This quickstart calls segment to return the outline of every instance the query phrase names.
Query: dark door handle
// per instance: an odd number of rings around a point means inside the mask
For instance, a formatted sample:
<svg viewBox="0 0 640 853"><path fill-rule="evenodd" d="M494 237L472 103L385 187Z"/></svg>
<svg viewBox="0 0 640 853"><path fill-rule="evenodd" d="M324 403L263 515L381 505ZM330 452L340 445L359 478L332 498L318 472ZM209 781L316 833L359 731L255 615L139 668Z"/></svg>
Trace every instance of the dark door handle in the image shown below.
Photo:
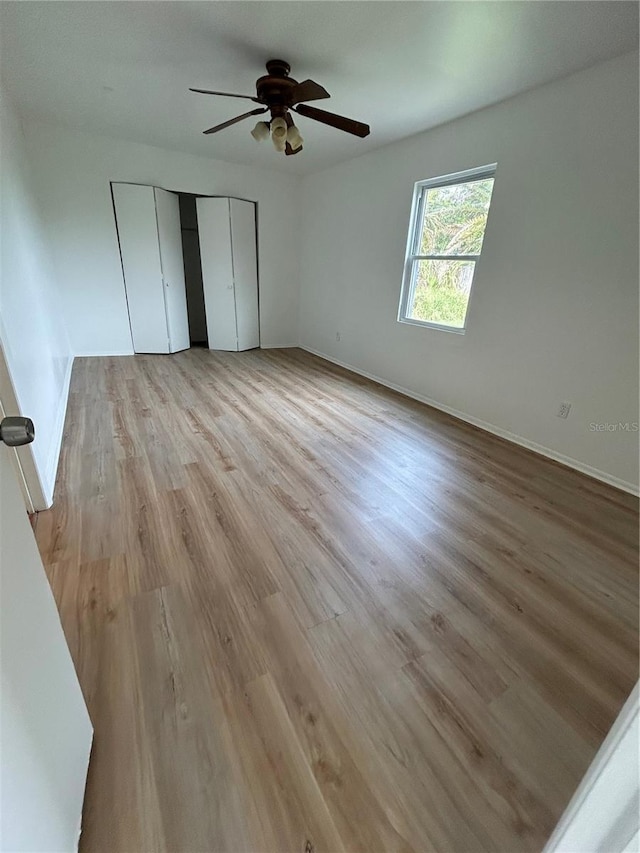
<svg viewBox="0 0 640 853"><path fill-rule="evenodd" d="M0 423L0 440L9 446L19 446L31 443L35 437L35 428L32 420L26 417L14 416L6 416Z"/></svg>

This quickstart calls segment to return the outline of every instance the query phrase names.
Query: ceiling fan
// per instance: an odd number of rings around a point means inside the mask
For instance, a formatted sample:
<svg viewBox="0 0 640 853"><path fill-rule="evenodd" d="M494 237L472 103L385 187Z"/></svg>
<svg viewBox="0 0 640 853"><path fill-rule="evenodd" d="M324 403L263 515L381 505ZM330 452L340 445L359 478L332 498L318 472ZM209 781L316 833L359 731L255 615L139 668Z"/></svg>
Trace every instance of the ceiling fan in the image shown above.
<svg viewBox="0 0 640 853"><path fill-rule="evenodd" d="M275 149L288 155L298 154L302 149L303 139L293 121L291 111L362 138L370 134L370 127L366 124L307 105L305 102L329 98L329 94L323 87L311 80L306 80L300 83L289 77L290 66L285 60L273 59L266 62L267 74L256 81L256 96L236 94L193 88L189 91L205 94L247 99L264 106L259 107L206 130L203 134L212 134L252 116L270 112L272 118L268 121L259 121L251 132L256 141L261 141L271 136Z"/></svg>

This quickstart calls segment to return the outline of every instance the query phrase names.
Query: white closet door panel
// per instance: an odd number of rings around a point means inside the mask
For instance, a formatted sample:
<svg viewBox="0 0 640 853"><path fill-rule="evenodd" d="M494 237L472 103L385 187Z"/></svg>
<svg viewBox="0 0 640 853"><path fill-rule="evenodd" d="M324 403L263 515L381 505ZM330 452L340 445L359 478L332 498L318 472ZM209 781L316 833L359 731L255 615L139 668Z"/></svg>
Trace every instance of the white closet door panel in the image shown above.
<svg viewBox="0 0 640 853"><path fill-rule="evenodd" d="M236 351L238 347L233 279L229 198L197 198L196 202L204 294L206 311L208 340L210 349Z"/></svg>
<svg viewBox="0 0 640 853"><path fill-rule="evenodd" d="M159 188L154 188L157 219L157 225L165 299L167 322L169 334L169 346L171 352L188 349L190 344L183 257L179 202L178 195Z"/></svg>
<svg viewBox="0 0 640 853"><path fill-rule="evenodd" d="M112 187L133 341L135 353L169 353L169 343L156 218L156 211L153 187L139 185L114 183Z"/></svg>
<svg viewBox="0 0 640 853"><path fill-rule="evenodd" d="M259 330L256 232L256 220L255 203L231 198L230 204L233 268L235 291L238 350L254 349L260 345Z"/></svg>

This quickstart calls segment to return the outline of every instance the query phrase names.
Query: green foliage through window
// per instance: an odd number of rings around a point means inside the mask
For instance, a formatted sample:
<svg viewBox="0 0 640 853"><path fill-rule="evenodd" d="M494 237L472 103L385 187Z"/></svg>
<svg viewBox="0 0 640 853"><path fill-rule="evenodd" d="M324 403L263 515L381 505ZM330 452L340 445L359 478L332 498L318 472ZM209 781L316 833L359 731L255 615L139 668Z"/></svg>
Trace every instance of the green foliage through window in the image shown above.
<svg viewBox="0 0 640 853"><path fill-rule="evenodd" d="M417 254L428 255L480 255L493 186L493 178L483 180L427 189L421 237L421 246Z"/></svg>
<svg viewBox="0 0 640 853"><path fill-rule="evenodd" d="M463 328L475 263L470 261L419 260L415 262L417 270L411 317L425 321Z"/></svg>
<svg viewBox="0 0 640 853"><path fill-rule="evenodd" d="M484 177L466 182L434 187L424 187L418 211L419 229L415 237L411 268L411 286L405 313L406 318L458 328L464 327L470 292L477 258L481 251L492 192L494 178Z"/></svg>

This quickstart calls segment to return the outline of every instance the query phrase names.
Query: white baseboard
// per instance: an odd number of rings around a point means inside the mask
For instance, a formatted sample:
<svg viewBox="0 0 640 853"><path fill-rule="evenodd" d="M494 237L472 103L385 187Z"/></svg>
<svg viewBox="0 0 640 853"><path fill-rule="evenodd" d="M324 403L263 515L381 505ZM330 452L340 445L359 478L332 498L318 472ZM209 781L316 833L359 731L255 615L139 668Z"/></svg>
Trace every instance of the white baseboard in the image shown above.
<svg viewBox="0 0 640 853"><path fill-rule="evenodd" d="M54 430L51 438L47 469L43 486L44 495L49 507L53 502L53 497L62 443L69 393L74 356L70 356L63 383L62 393L59 401Z"/></svg>
<svg viewBox="0 0 640 853"><path fill-rule="evenodd" d="M105 357L112 357L131 356L137 354L132 350L126 351L113 351L103 352L97 351L77 352L74 357L78 358ZM261 343L259 349L278 349L297 348L301 345L297 343L289 343L267 344Z"/></svg>
<svg viewBox="0 0 640 853"><path fill-rule="evenodd" d="M84 352L79 352L75 354L75 358L94 357L110 357L131 356L135 354L133 350L128 350L126 351L115 351L102 352L98 351Z"/></svg>
<svg viewBox="0 0 640 853"><path fill-rule="evenodd" d="M613 476L605 472L518 435L420 394L375 375L321 352L300 344L299 348L352 372L369 379L401 394L444 412L456 418L550 459L558 462L600 481L636 496L640 494L640 488L634 484Z"/></svg>
<svg viewBox="0 0 640 853"><path fill-rule="evenodd" d="M300 343L278 344L267 344L261 343L260 348L263 349L279 349L300 348Z"/></svg>

